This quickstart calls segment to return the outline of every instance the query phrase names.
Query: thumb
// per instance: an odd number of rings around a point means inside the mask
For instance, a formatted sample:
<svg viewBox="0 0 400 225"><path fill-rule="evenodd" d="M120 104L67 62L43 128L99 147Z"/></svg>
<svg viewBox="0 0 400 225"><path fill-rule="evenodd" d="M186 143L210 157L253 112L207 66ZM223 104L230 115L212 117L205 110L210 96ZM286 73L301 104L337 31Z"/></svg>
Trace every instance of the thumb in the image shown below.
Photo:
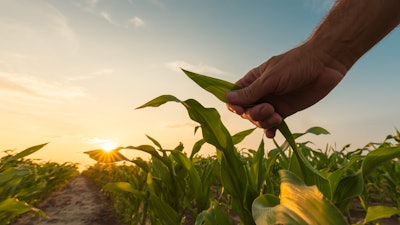
<svg viewBox="0 0 400 225"><path fill-rule="evenodd" d="M249 106L255 104L262 96L261 94L257 92L257 88L252 88L253 85L248 86L241 89L232 91L226 93L225 96L227 103L232 105Z"/></svg>

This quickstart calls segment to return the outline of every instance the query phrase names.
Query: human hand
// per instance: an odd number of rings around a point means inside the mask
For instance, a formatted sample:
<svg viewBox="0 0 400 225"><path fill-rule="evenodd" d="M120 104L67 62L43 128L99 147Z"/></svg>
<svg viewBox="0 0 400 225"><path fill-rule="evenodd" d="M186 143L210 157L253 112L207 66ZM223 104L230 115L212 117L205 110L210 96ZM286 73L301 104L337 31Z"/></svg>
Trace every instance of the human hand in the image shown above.
<svg viewBox="0 0 400 225"><path fill-rule="evenodd" d="M326 96L341 80L347 72L346 67L338 61L321 51L312 48L304 44L285 53L271 58L267 61L259 66L251 70L242 78L235 83L243 89L229 92L226 95L227 104L230 110L247 119L257 126L265 129L266 137L273 138L276 132L277 126L281 123L282 119L287 117L316 103Z"/></svg>

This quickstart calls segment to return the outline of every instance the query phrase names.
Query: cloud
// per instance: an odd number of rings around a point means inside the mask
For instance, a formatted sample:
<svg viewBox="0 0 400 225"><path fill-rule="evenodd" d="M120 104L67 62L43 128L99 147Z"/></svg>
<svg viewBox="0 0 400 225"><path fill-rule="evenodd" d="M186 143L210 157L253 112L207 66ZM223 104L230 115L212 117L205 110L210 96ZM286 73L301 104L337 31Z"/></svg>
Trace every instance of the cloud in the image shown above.
<svg viewBox="0 0 400 225"><path fill-rule="evenodd" d="M27 101L36 100L40 100L48 102L57 103L74 98L83 96L86 94L83 88L75 86L70 85L65 83L55 82L46 80L30 75L25 75L13 73L8 73L0 72L0 92L2 92L1 97L7 97L5 98L16 97Z"/></svg>
<svg viewBox="0 0 400 225"><path fill-rule="evenodd" d="M98 0L87 0L87 3L91 6L93 7L94 6L100 1Z"/></svg>
<svg viewBox="0 0 400 225"><path fill-rule="evenodd" d="M110 15L107 11L102 11L98 13L99 16L104 19L109 23L116 26L120 26L120 24L119 24L112 19Z"/></svg>
<svg viewBox="0 0 400 225"><path fill-rule="evenodd" d="M134 17L129 20L129 24L133 24L134 26L140 28L138 27L143 27L145 26L145 22L140 18L135 16L136 17Z"/></svg>
<svg viewBox="0 0 400 225"><path fill-rule="evenodd" d="M168 128L178 128L191 127L193 128L197 126L195 123L188 122L186 123L167 124L166 127Z"/></svg>
<svg viewBox="0 0 400 225"><path fill-rule="evenodd" d="M7 1L9 5L7 5L8 11L4 14L0 16L0 35L3 39L4 49L13 49L12 51L21 53L22 54L32 54L28 52L35 52L40 51L42 56L64 53L75 53L79 47L79 42L78 35L70 25L67 17L51 4L44 3L40 1L33 3L30 1Z"/></svg>
<svg viewBox="0 0 400 225"><path fill-rule="evenodd" d="M74 52L78 51L79 45L78 36L71 26L69 24L68 20L58 9L51 5L48 5L52 12L53 13L49 15L49 21L52 21L53 28L59 36L63 37L63 39L67 41L68 45L72 50Z"/></svg>
<svg viewBox="0 0 400 225"><path fill-rule="evenodd" d="M88 144L101 144L110 142L110 140L97 137L94 137L90 138L84 138L84 142Z"/></svg>
<svg viewBox="0 0 400 225"><path fill-rule="evenodd" d="M172 61L165 64L168 69L175 71L181 71L181 68L199 73L219 75L222 75L227 74L227 73L215 67L207 65L201 63L196 65L188 63L188 62L180 60L175 60L177 61Z"/></svg>
<svg viewBox="0 0 400 225"><path fill-rule="evenodd" d="M87 0L83 3L76 3L76 6L80 8L80 9L97 17L99 17L103 19L108 22L108 23L117 27L126 28L128 28L133 25L133 26L139 28L139 27L143 27L145 26L145 22L143 19L136 16L132 17L128 19L124 18L120 18L115 12L113 14L111 9L106 7L99 3L101 1L97 0ZM129 1L130 4L133 4L133 1Z"/></svg>
<svg viewBox="0 0 400 225"><path fill-rule="evenodd" d="M71 77L67 80L71 81L82 80L92 79L96 78L100 76L110 75L114 73L113 69L102 69L86 75L77 76L73 77Z"/></svg>

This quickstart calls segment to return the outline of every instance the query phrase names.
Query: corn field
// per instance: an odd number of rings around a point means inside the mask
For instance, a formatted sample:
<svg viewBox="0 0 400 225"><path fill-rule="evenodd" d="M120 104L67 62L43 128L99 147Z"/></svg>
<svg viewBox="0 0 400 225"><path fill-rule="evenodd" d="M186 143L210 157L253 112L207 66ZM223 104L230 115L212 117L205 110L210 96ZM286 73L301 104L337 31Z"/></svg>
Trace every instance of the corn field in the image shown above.
<svg viewBox="0 0 400 225"><path fill-rule="evenodd" d="M77 165L70 163L59 164L52 162L42 162L38 160L28 159L24 158L30 155L44 147L47 144L44 144L31 147L15 154L13 150L5 150L6 155L0 159L0 224L9 224L17 217L22 214L29 212L34 212L39 216L46 217L46 213L35 207L38 202L42 201L53 192L64 185L73 177L79 174Z"/></svg>
<svg viewBox="0 0 400 225"><path fill-rule="evenodd" d="M400 132L396 130L395 134L389 135L380 143L370 143L359 149L350 149L348 145L339 150L329 146L324 149L313 149L308 142L298 142L298 138L306 134L313 135L328 135L328 131L321 127L313 127L301 133L292 133L286 123L282 122L278 128L285 138L283 143L274 142L275 146L267 150L262 138L257 149L239 149L235 147L256 129L248 129L232 135L222 122L219 112L213 108L207 108L194 99L181 100L171 95L161 95L137 108L159 107L167 103L176 103L187 110L189 118L198 124L194 132L201 132L202 136L190 149L186 149L178 140L175 148L166 150L156 138L147 135L150 144L119 147L110 152L95 150L84 152L98 163L81 172L96 183L112 200L112 206L120 220L127 224L177 225L182 224L208 225L217 224L222 225L241 224L245 225L294 224L304 225L309 224L384 224L389 221L399 224L400 208ZM0 219L4 225L22 213L33 211L45 215L41 210L34 207L35 204L77 174L76 166L72 164L37 163L23 158L45 146L39 145L13 155L9 154L0 160ZM184 70L187 75L201 87L224 102L224 94L239 87L225 81ZM150 156L150 161L139 158L128 158L119 151L123 149L143 152ZM206 143L214 147L216 153L212 156L204 157L200 154Z"/></svg>

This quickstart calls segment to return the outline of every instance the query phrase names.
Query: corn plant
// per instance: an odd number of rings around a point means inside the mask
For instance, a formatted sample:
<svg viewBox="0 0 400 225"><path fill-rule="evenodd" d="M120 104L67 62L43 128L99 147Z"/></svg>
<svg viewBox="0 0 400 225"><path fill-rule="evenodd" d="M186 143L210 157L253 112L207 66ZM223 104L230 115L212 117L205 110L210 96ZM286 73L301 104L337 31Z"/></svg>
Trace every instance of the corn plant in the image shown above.
<svg viewBox="0 0 400 225"><path fill-rule="evenodd" d="M11 154L13 151L6 151L7 155L0 159L0 224L8 224L14 220L19 215L29 212L34 212L39 216L46 216L44 212L33 206L42 200L55 190L65 183L70 179L78 174L78 171L76 165L67 163L61 165L57 163L48 162L44 163L37 163L32 160L26 159L24 158L30 155L44 147L47 144L43 144L28 148L16 154Z"/></svg>
<svg viewBox="0 0 400 225"><path fill-rule="evenodd" d="M137 150L145 152L151 155L151 161L147 162L137 159L132 160L124 159L135 164L137 168L141 168L142 173L145 178L141 183L145 185L137 185L141 182L110 182L104 186L104 190L115 192L129 192L130 195L134 195L135 201L139 203L136 204L133 225L138 223L145 224L148 220L153 224L178 224L183 222L189 218L196 218L199 213L209 208L211 203L211 189L214 176L213 172L217 162L216 160L207 162L205 166L201 159L197 158L193 152L198 151L201 146L202 141L199 141L190 157L183 153L183 145L179 144L175 149L169 150L163 149L160 143L152 137L146 136L152 141L155 146L148 145L132 146L124 147L123 149ZM97 150L85 152L95 159L103 159L111 157L102 157Z"/></svg>
<svg viewBox="0 0 400 225"><path fill-rule="evenodd" d="M278 128L285 138L294 153L294 157L291 157L288 165L288 170L292 172L303 180L307 186L316 185L319 190L326 198L340 206L341 204L347 206L350 199L361 194L364 188L364 178L370 174L378 165L382 165L383 163L399 156L400 154L400 146L383 146L369 153L363 158L359 155L352 156L349 161L337 169L331 172L326 172L322 173L313 167L294 140L297 137L292 135L284 120L278 127ZM200 86L217 97L221 101L225 102L225 92L233 90L241 88L225 81L194 73L189 71L183 70L188 76ZM360 169L354 173L348 174L350 168L361 160L363 161ZM338 221L340 225L341 216L334 216ZM299 213L298 216L307 218L307 215ZM340 215L336 211L331 215Z"/></svg>
<svg viewBox="0 0 400 225"><path fill-rule="evenodd" d="M183 153L183 145L171 150L165 150L154 138L148 137L154 145L129 146L124 148L146 152L152 156L150 163L139 160L128 160L118 152L121 148L117 148L113 157L99 157L99 150L87 152L91 157L104 162L111 160L132 162L145 171L144 185L128 182L117 182L106 184L105 190L128 192L141 202L137 212L141 213L141 224L148 222L155 224L176 224L185 223L191 216L196 225L209 224L236 224L232 217L238 216L241 224L350 224L349 208L353 200L365 193L365 182L376 168L400 155L400 147L396 145L382 145L365 154L363 150L347 151L347 145L340 152L328 147L325 151L310 149L308 142L296 144L295 140L305 134L329 134L325 129L318 127L311 128L305 132L292 134L284 121L277 127L287 140L279 146L274 140L276 148L266 152L262 140L258 149L240 153L234 146L255 129L246 130L232 136L222 122L218 111L213 108L206 108L194 99L181 100L171 95L162 95L137 108L158 107L169 102L179 103L186 109L190 118L199 124L203 138L196 142L189 157ZM225 92L241 88L228 82L183 70L187 75L201 87L214 95L225 103ZM400 214L397 207L379 206L368 206L364 204L367 214L363 222L367 223L378 219ZM205 142L214 146L216 150L216 161L207 161L212 169L196 166L196 155ZM211 186L209 175L217 168L220 174L215 176L222 186L218 197L210 195ZM281 179L280 185L276 182ZM347 221L343 215L348 216Z"/></svg>

